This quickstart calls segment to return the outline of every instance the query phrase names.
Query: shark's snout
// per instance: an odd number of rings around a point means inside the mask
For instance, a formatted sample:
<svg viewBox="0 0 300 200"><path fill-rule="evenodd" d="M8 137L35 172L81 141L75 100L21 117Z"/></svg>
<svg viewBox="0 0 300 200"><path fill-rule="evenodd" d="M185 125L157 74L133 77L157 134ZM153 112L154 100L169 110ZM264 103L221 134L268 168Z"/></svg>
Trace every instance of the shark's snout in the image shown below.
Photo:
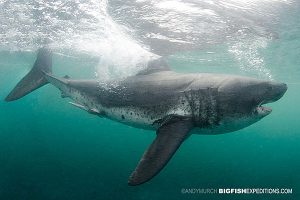
<svg viewBox="0 0 300 200"><path fill-rule="evenodd" d="M273 81L269 81L261 84L260 85L258 88L256 88L257 91L261 91L261 93L258 92L257 94L259 94L256 102L259 103L255 106L254 110L254 114L255 113L262 117L269 115L272 111L273 110L269 107L263 106L265 104L274 102L278 100L284 95L287 90L287 85L284 83L277 82Z"/></svg>
<svg viewBox="0 0 300 200"><path fill-rule="evenodd" d="M270 82L269 85L268 90L267 90L265 98L264 103L269 103L274 102L278 100L284 95L287 90L288 87L287 86L285 83L275 82Z"/></svg>

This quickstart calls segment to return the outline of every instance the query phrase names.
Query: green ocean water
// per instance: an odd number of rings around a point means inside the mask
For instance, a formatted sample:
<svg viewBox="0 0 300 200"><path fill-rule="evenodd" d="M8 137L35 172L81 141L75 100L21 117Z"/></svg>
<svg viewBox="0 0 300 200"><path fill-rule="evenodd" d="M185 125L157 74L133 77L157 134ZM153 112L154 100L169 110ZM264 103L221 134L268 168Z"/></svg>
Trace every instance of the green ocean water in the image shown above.
<svg viewBox="0 0 300 200"><path fill-rule="evenodd" d="M233 133L213 136L205 135L193 135L185 142L162 172L149 182L137 187L127 186L127 180L145 150L155 137L155 132L138 129L89 114L68 104L69 100L61 98L58 90L49 84L18 101L8 103L3 100L17 82L27 73L36 57L36 52L0 51L0 196L0 200L67 199L73 200L82 199L131 199L135 200L148 199L293 199L300 199L300 133L299 129L300 97L299 89L300 85L300 17L296 8L293 13L286 14L281 20L278 39L270 41L267 47L260 50L260 55L264 57L264 63L271 71L273 79L288 83L288 90L282 99L269 105L274 110L269 116L247 128ZM238 74L256 76L254 72L240 70L238 61L224 52L224 46L211 47L215 53L195 52L170 57L169 62L177 72L206 72ZM54 73L60 76L67 74L77 78L94 77L95 62L84 58L65 58L55 55L54 60ZM293 194L238 195L222 194L194 194L182 193L182 189L190 188L292 188ZM197 61L181 60L181 56L187 55Z"/></svg>

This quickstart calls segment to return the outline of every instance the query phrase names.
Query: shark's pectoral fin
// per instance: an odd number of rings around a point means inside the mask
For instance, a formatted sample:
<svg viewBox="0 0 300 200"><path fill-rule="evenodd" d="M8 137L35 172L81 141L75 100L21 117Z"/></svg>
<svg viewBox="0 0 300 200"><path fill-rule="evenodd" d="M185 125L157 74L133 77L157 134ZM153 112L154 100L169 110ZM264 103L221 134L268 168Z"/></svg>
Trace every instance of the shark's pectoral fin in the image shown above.
<svg viewBox="0 0 300 200"><path fill-rule="evenodd" d="M189 134L190 130L193 128L193 124L191 120L187 119L180 119L182 120L171 121L165 124L158 129L156 138L144 154L133 173L131 175L128 182L129 185L138 185L148 181L149 180L159 173L161 169L165 166L182 143Z"/></svg>

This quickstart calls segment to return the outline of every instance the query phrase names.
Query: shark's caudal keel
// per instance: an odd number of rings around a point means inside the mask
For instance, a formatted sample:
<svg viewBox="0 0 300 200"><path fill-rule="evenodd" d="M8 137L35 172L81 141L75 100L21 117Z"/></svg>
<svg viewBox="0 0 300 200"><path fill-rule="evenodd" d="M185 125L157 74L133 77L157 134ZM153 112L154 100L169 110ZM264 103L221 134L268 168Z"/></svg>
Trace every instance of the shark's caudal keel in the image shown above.
<svg viewBox="0 0 300 200"><path fill-rule="evenodd" d="M40 49L35 63L31 71L22 79L5 99L7 101L17 100L38 88L48 83L52 84L60 90L63 97L68 97L74 100L71 104L92 114L121 122L135 127L156 130L156 138L146 151L129 179L128 185L139 185L149 180L157 174L168 162L185 139L190 135L192 130L196 128L198 131L191 133L207 134L220 134L235 131L246 127L256 122L271 113L271 109L262 105L279 100L287 90L287 84L239 76L216 74L182 74L171 71L163 60L154 60L148 64L148 68L134 76L129 77L123 80L116 80L100 84L97 80L77 80L67 77L59 78L52 75L52 69L51 52L46 49Z"/></svg>

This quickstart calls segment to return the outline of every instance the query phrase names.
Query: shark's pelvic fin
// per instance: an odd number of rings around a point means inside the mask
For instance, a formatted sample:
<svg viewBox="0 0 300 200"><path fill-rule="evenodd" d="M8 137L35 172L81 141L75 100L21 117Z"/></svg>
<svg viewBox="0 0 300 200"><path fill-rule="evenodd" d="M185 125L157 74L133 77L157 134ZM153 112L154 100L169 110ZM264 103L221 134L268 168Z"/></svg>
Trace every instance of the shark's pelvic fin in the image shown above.
<svg viewBox="0 0 300 200"><path fill-rule="evenodd" d="M170 122L163 125L157 130L157 134L156 138L150 146L146 151L142 157L136 168L129 178L128 184L133 186L141 184L148 181L160 172L160 171L168 162L174 154L181 144L189 134L190 130L193 128L193 124L192 120L187 119L175 120L177 121L171 120Z"/></svg>

